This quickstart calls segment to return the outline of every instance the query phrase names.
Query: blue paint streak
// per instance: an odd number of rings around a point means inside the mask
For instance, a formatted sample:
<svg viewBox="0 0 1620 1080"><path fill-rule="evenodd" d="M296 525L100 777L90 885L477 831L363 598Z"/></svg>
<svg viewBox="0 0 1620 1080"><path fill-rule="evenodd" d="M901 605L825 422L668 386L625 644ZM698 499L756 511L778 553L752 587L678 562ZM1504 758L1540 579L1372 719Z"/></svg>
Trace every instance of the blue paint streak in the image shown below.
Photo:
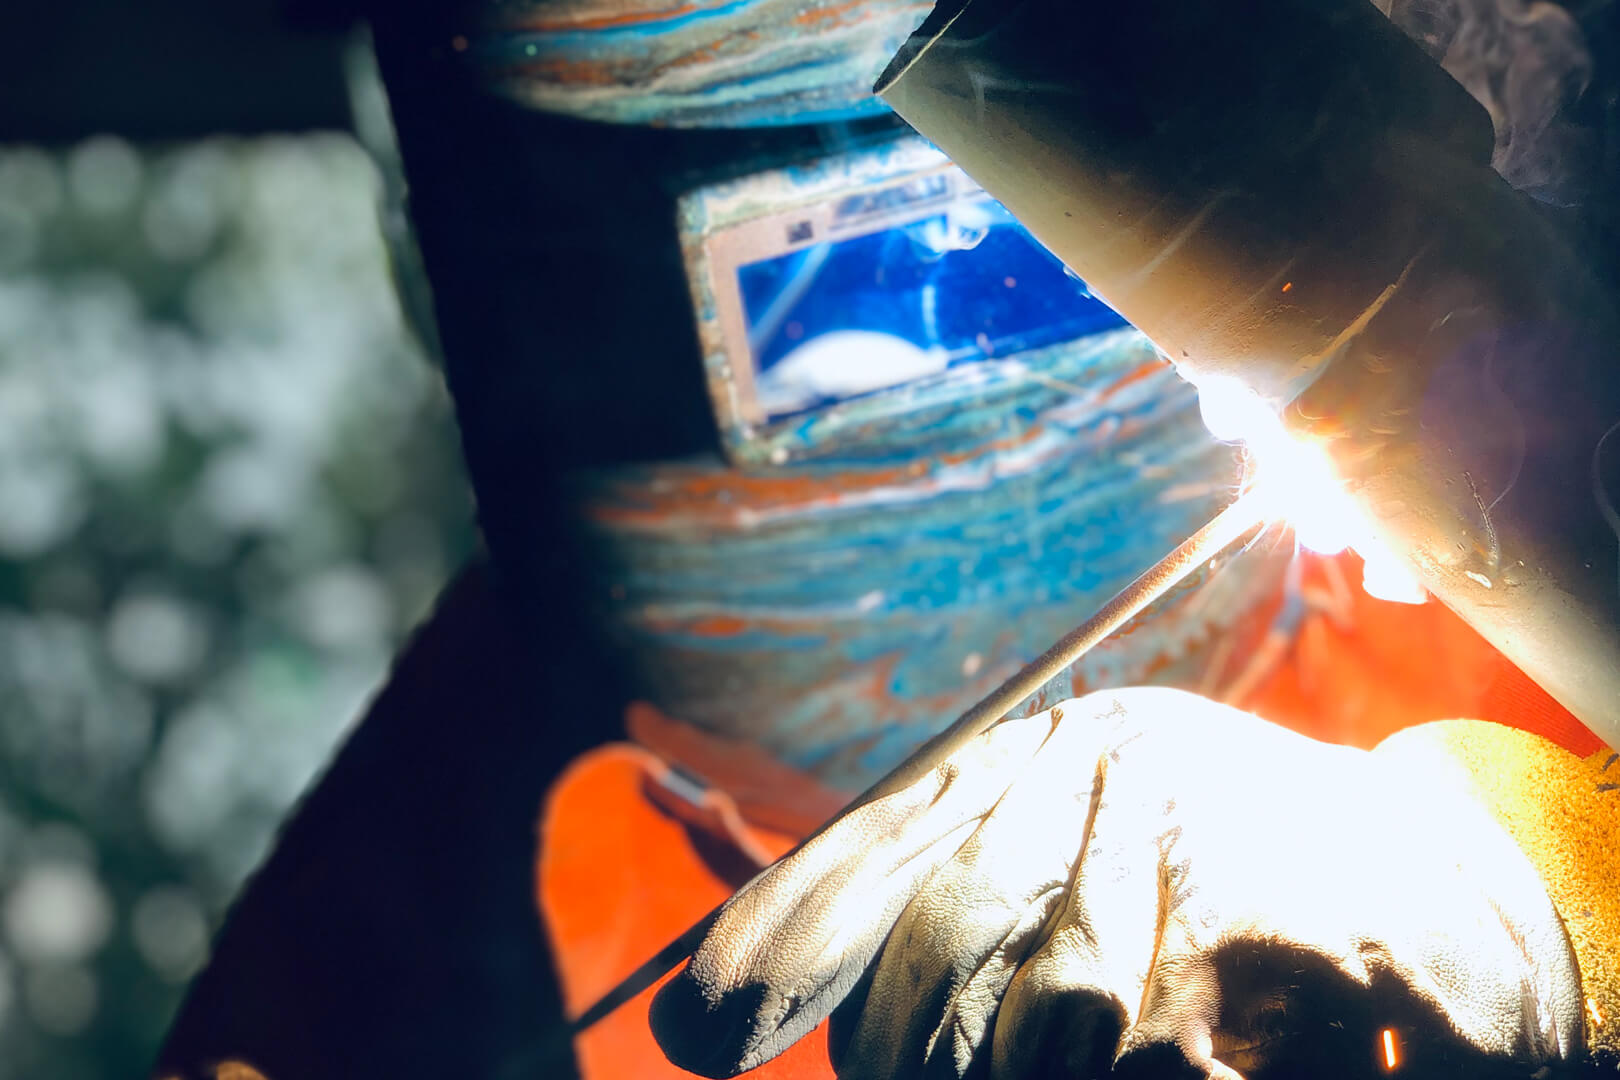
<svg viewBox="0 0 1620 1080"><path fill-rule="evenodd" d="M513 33L494 42L490 51L498 55L523 56L526 45L535 44L541 53L567 54L577 58L582 47L589 47L598 42L612 42L661 37L691 26L731 16L756 5L759 0L734 0L730 2L690 12L652 18L645 21L610 27Z"/></svg>
<svg viewBox="0 0 1620 1080"><path fill-rule="evenodd" d="M800 501L750 501L743 487L720 499L713 483L739 475L718 461L662 465L598 474L585 483L587 504L603 511L642 508L653 515L634 524L601 518L594 534L603 623L621 641L652 700L686 721L759 741L783 759L841 785L860 788L1072 626L1210 516L1229 496L1237 472L1231 448L1214 443L1203 429L1193 392L1167 368L1140 377L1149 353L1129 332L1045 355L1045 383L1003 372L968 394L958 384L930 410L878 422L845 453L764 474L795 480ZM1091 682L1136 678L1162 651L1183 652L1244 609L1228 604L1189 622L1170 618L1087 659L1082 675ZM875 502L857 506L835 501L890 473L906 477ZM968 489L939 488L949 470L983 466L995 474ZM702 498L665 495L698 480ZM1171 501L1159 497L1177 486L1193 494ZM978 676L965 676L963 662L976 654ZM1138 377L1104 394L1101 389L1133 373ZM1089 399L1063 387L1094 387ZM1017 440L1038 423L1041 438ZM1043 438L1051 451L1030 458Z"/></svg>

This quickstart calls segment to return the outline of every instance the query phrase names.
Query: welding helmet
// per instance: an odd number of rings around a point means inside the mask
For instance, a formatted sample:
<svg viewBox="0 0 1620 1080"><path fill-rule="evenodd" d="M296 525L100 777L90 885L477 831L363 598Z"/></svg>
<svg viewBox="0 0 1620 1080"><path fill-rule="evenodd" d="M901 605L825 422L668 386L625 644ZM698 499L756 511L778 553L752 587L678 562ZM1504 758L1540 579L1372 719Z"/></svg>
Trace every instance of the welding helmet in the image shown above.
<svg viewBox="0 0 1620 1080"><path fill-rule="evenodd" d="M575 610L617 663L615 680L681 723L755 745L836 789L862 789L1202 524L1232 495L1239 463L1202 428L1195 395L1153 349L936 149L910 133L870 93L871 79L929 6L900 0L797 4L764 0L666 9L591 1L478 6L429 19L377 16L377 40L485 533L496 563L532 610ZM1208 588L1177 593L1043 696L1149 679L1201 686L1214 642L1230 643L1280 577L1285 552L1213 570Z"/></svg>

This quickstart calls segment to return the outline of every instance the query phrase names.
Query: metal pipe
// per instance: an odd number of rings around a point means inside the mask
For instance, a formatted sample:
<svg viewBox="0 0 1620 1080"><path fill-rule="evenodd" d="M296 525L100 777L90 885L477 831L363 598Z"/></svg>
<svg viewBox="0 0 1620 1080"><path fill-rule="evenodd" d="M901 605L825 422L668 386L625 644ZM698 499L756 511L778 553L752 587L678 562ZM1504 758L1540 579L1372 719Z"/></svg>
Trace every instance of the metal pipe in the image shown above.
<svg viewBox="0 0 1620 1080"><path fill-rule="evenodd" d="M1095 613L975 705L795 847L795 851L858 807L910 784L974 738L994 726L1063 671L1205 563L1264 524L1266 507L1257 493L1245 493L1114 596ZM716 908L670 943L580 1015L569 1028L576 1035L641 993L693 952L712 927L722 908Z"/></svg>
<svg viewBox="0 0 1620 1080"><path fill-rule="evenodd" d="M1491 170L1492 128L1482 107L1366 0L1255 0L1240 5L1164 0L1095 5L1061 0L943 0L879 81L878 92L1162 350L1191 382L1233 376L1274 405L1291 431L1322 444L1369 522L1430 590L1609 744L1620 744L1620 436L1620 313L1567 232Z"/></svg>

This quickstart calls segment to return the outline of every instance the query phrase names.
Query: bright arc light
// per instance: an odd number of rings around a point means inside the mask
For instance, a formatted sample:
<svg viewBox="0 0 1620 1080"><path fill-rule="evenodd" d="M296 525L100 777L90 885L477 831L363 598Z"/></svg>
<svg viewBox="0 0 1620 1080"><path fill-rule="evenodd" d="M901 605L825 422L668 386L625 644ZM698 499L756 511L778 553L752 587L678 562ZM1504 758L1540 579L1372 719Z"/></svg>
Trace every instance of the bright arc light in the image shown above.
<svg viewBox="0 0 1620 1080"><path fill-rule="evenodd" d="M1363 516L1341 486L1324 449L1289 434L1274 409L1235 378L1214 375L1198 382L1200 408L1205 425L1219 440L1244 442L1252 462L1251 488L1260 494L1273 520L1287 520L1301 546L1328 556L1353 547L1365 562L1363 587L1374 597L1406 603L1422 603L1427 594L1395 555L1377 539Z"/></svg>
<svg viewBox="0 0 1620 1080"><path fill-rule="evenodd" d="M1388 601L1416 605L1426 603L1427 592L1407 567L1399 561L1389 549L1376 540L1359 541L1353 546L1363 559L1363 588L1370 596Z"/></svg>
<svg viewBox="0 0 1620 1080"><path fill-rule="evenodd" d="M1288 520L1300 544L1320 554L1333 555L1369 537L1358 511L1339 485L1324 450L1289 435L1276 413L1258 396L1234 378L1217 376L1199 382L1200 409L1206 426L1219 440L1244 442L1252 460L1252 486L1267 503L1272 518Z"/></svg>

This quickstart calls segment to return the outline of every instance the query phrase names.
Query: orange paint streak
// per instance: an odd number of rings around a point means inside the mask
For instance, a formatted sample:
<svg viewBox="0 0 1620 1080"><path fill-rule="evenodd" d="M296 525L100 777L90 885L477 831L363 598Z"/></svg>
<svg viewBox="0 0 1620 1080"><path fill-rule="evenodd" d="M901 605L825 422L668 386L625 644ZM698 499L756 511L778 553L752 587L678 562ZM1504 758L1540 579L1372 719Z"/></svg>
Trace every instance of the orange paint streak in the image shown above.
<svg viewBox="0 0 1620 1080"><path fill-rule="evenodd" d="M548 18L544 17L522 18L496 23L494 31L504 33L544 33L610 29L643 25L685 17L723 6L728 0L715 3L691 3L663 9L612 12L581 17ZM874 18L874 8L921 8L927 6L913 2L874 3L870 0L845 0L845 2L812 9L795 14L791 21L803 26L857 12L864 18ZM746 16L751 21L759 21L756 13L749 11Z"/></svg>
<svg viewBox="0 0 1620 1080"><path fill-rule="evenodd" d="M661 501L677 506L689 506L693 501L732 500L750 506L810 501L841 493L859 492L902 482L907 478L905 469L894 468L865 473L850 473L834 475L774 475L716 474L685 477L678 482L678 488Z"/></svg>
<svg viewBox="0 0 1620 1080"><path fill-rule="evenodd" d="M859 8L864 14L870 7L868 0L850 0L845 3L807 10L798 14L793 21L801 26L811 26L827 20L836 18Z"/></svg>
<svg viewBox="0 0 1620 1080"><path fill-rule="evenodd" d="M722 4L688 4L671 8L611 13L582 18L540 18L517 20L500 26L503 31L523 33L542 33L605 29L653 23L695 14Z"/></svg>
<svg viewBox="0 0 1620 1080"><path fill-rule="evenodd" d="M737 615L711 615L691 616L634 610L628 615L638 628L657 635L693 633L710 637L728 637L750 631L778 637L797 638L825 638L832 623L823 615L788 614L784 615L761 614L744 617Z"/></svg>
<svg viewBox="0 0 1620 1080"><path fill-rule="evenodd" d="M558 58L549 58L544 61L537 61L516 65L511 69L516 73L545 83L579 86L607 86L619 84L625 80L622 71L627 65L622 62L614 63L595 60L573 60Z"/></svg>
<svg viewBox="0 0 1620 1080"><path fill-rule="evenodd" d="M688 626L689 632L703 637L734 637L746 631L749 625L746 620L735 616L709 616L695 621Z"/></svg>
<svg viewBox="0 0 1620 1080"><path fill-rule="evenodd" d="M873 492L889 488L927 492L936 473L984 461L987 465L1045 437L1046 426L1037 422L1021 430L975 446L937 455L927 463L916 461L870 469L789 474L749 473L704 470L670 477L661 491L609 491L590 501L589 514L600 523L625 526L662 524L673 516L706 521L727 529L749 514L775 514L845 505ZM1155 361L1134 367L1101 389L1102 395L1112 395L1128 387L1164 375L1168 365ZM1109 417L1110 428L1101 429L1104 440L1115 443L1136 437L1149 422L1141 418Z"/></svg>
<svg viewBox="0 0 1620 1080"><path fill-rule="evenodd" d="M928 490L931 470L918 462L868 471L833 472L811 475L784 475L713 472L671 478L668 488L652 494L644 491L608 492L604 498L592 499L587 511L596 521L621 525L662 523L674 515L729 522L746 513L775 513L814 508L820 510L844 504L865 494L887 488ZM934 460L934 469L947 469L983 459L987 461L1043 436L1044 426L1036 424L1018 433L968 450L939 455Z"/></svg>
<svg viewBox="0 0 1620 1080"><path fill-rule="evenodd" d="M692 49L660 65L655 69L655 73L716 62L730 47L734 49L734 39L747 40L755 35L728 35L720 39Z"/></svg>
<svg viewBox="0 0 1620 1080"><path fill-rule="evenodd" d="M1166 363L1155 361L1140 366L1111 383L1102 393L1111 394L1134 384L1162 374L1166 369Z"/></svg>
<svg viewBox="0 0 1620 1080"><path fill-rule="evenodd" d="M676 478L673 490L658 494L660 504L689 508L696 502L720 501L725 504L760 508L815 501L905 484L929 473L924 463L911 463L868 471L833 472L811 475L752 474L717 472ZM949 467L1001 454L1026 444L1044 433L1037 423L1011 436L997 439L970 449L938 455L935 465Z"/></svg>

